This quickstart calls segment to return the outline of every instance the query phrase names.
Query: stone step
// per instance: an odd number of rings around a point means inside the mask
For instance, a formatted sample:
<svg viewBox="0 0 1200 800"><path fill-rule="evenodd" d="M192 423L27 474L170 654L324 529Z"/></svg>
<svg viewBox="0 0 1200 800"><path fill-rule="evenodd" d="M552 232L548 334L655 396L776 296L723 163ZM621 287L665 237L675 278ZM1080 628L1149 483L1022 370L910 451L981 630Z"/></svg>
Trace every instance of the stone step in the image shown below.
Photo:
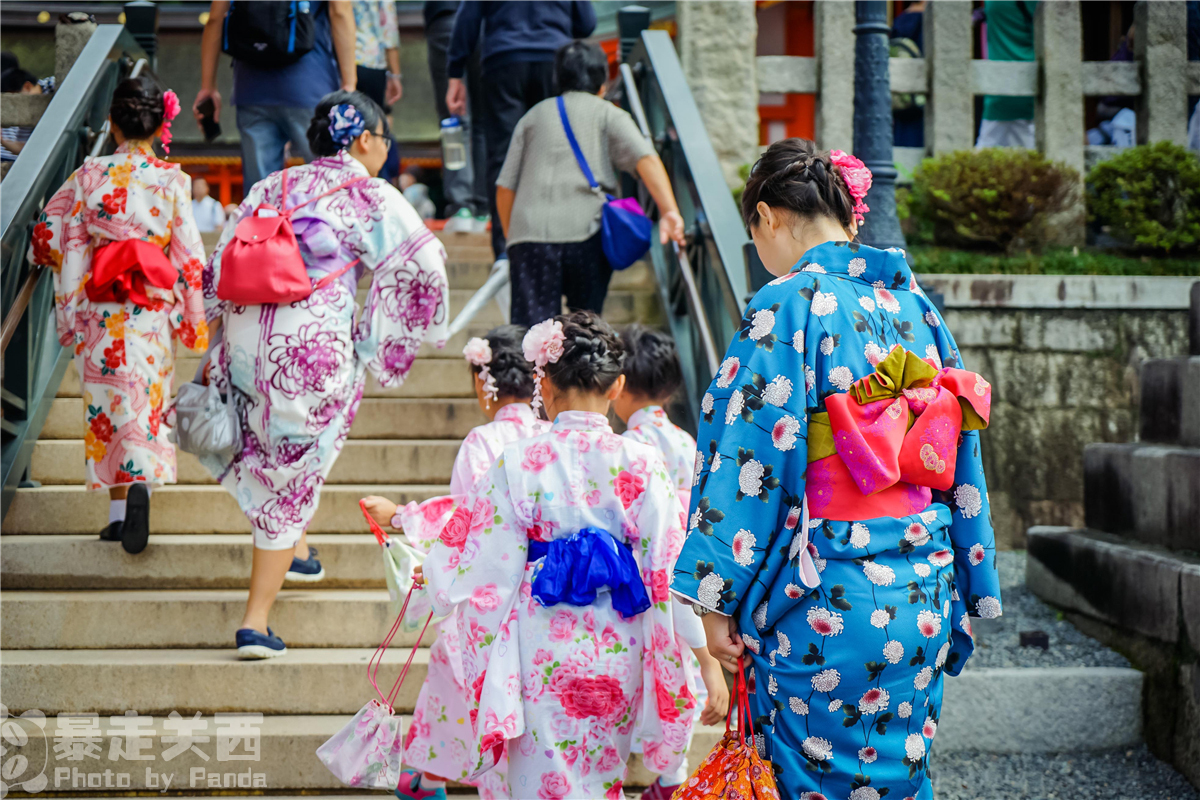
<svg viewBox="0 0 1200 800"><path fill-rule="evenodd" d="M210 736L209 740L196 742L197 750L187 750L166 760L162 754L175 743L162 737L174 734L163 725L163 717L147 717L143 730L147 740L143 753L154 760L135 764L127 760L109 761L108 746L102 747L98 759L79 762L55 761L53 750L57 720L47 720L44 730L25 718L14 721L28 734L25 746L12 748L30 764L49 763L47 792L83 791L90 788L89 795L114 794L120 789L129 791L186 792L185 796L208 796L219 791L256 790L274 795L287 790L327 791L347 788L316 758L315 750L350 721L347 715L268 715L249 723L258 733L258 758L250 761L218 760L217 736L229 726L213 717L201 717L208 726L195 732L195 736ZM689 763L694 769L723 735L724 726L705 726L695 733L689 754ZM643 767L639 755L631 758L626 784L632 787L648 785L656 777ZM454 797L468 798L476 795L453 786ZM350 797L371 796L370 790L356 790ZM108 718L98 720L102 731L111 727ZM105 786L104 770L111 770L110 785ZM365 680L358 681L368 690L363 695L363 703L371 691ZM245 742L240 742L235 754L245 754ZM88 773L95 775L91 788L86 784ZM322 794L324 800L336 800L341 796ZM26 775L10 775L9 779L26 780ZM407 730L409 718L403 718L402 729ZM239 772L245 785L238 785ZM147 780L147 769L154 777Z"/></svg>
<svg viewBox="0 0 1200 800"><path fill-rule="evenodd" d="M455 458L461 445L460 439L426 440L383 440L355 439L347 441L327 480L328 484L361 484L368 483L405 484L434 484L449 483ZM45 485L72 485L85 483L84 440L42 440L36 443L31 464L31 477ZM216 479L193 455L177 451L178 480L179 485L207 484L216 485Z"/></svg>
<svg viewBox="0 0 1200 800"><path fill-rule="evenodd" d="M82 486L47 486L35 489L21 489L16 494L4 523L4 534L97 534L107 519L108 496L102 492L86 492ZM250 527L236 500L222 486L167 486L154 491L151 502L151 527L150 548L154 548L159 534L177 534L250 533ZM309 529L314 533L359 534L369 531L357 502L366 495L386 496L399 504L449 493L448 485L327 485L322 491L320 504Z"/></svg>
<svg viewBox="0 0 1200 800"><path fill-rule="evenodd" d="M58 590L244 589L248 587L253 548L246 534L155 534L145 552L129 556L117 543L100 541L95 533L52 536L9 534L7 522L5 535L0 538L0 583L4 588L0 614L10 591L39 589ZM321 590L382 588L384 584L381 549L372 535L366 533L309 535L308 542L317 549L327 577L317 585ZM314 584L294 584L307 590Z"/></svg>
<svg viewBox="0 0 1200 800"><path fill-rule="evenodd" d="M267 714L354 714L375 694L365 674L375 648L290 648L285 656L261 661L240 661L231 640L225 649L4 650L0 676L4 689L4 702L13 714L36 708L47 714L78 713L122 714L131 708L143 714L165 715L176 709L179 713L256 712ZM400 712L410 714L427 671L430 650L419 648L394 706ZM410 648L399 646L386 650L378 680L389 688L411 653Z"/></svg>
<svg viewBox="0 0 1200 800"><path fill-rule="evenodd" d="M430 399L424 398L364 398L361 402L349 435L350 439L462 439L475 427L486 421L475 397ZM71 439L82 440L85 434L84 409L82 399L59 397L52 402L40 439Z"/></svg>
<svg viewBox="0 0 1200 800"><path fill-rule="evenodd" d="M399 398L474 398L473 382L469 367L461 356L461 347L456 354L447 350L437 351L442 357L420 357L415 360L404 384L397 388L381 388L373 375L368 375L363 396L370 398L394 397ZM191 381L199 366L200 356L183 350L176 362L172 394L176 393L180 384ZM57 397L81 397L81 389L79 375L72 360L57 391Z"/></svg>
<svg viewBox="0 0 1200 800"><path fill-rule="evenodd" d="M1030 589L1045 601L1063 609L1079 612L1117 627L1168 643L1177 643L1184 628L1190 642L1200 642L1200 558L1169 551L1153 545L1130 541L1106 532L1058 527L1033 527L1028 530L1027 582Z"/></svg>
<svg viewBox="0 0 1200 800"><path fill-rule="evenodd" d="M660 324L663 318L657 292L645 290L610 290L605 300L602 316L612 325L621 326L635 321L650 325ZM504 317L496 302L490 302L473 317L473 323L490 328L504 323ZM475 290L455 289L450 292L451 319L455 319ZM368 289L360 287L357 294L357 300L360 307L365 303Z"/></svg>
<svg viewBox="0 0 1200 800"><path fill-rule="evenodd" d="M246 603L246 592L240 589L147 591L17 591L7 588L0 603L0 648L6 651L30 649L57 650L63 649L229 648ZM374 648L383 640L394 620L386 590L323 589L319 583L313 589L283 590L272 610L271 625L291 647L332 648ZM411 646L416 643L416 632L397 634L394 646ZM431 644L437 633L429 632L424 639L425 646Z"/></svg>
<svg viewBox="0 0 1200 800"><path fill-rule="evenodd" d="M1133 538L1139 541L1174 549L1200 550L1200 449L1161 445L1093 443L1083 449L1085 524L1090 528Z"/></svg>

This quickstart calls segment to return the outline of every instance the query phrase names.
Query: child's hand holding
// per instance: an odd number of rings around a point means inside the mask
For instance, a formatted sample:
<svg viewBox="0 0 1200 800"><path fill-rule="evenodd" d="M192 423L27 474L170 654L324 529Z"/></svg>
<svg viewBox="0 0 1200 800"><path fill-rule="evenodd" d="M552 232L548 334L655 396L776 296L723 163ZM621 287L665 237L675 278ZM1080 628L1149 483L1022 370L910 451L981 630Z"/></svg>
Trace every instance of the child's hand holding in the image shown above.
<svg viewBox="0 0 1200 800"><path fill-rule="evenodd" d="M397 510L397 505L383 497L375 496L369 496L362 499L362 504L371 517L382 527L386 527L391 525L391 521Z"/></svg>
<svg viewBox="0 0 1200 800"><path fill-rule="evenodd" d="M707 701L700 717L700 723L704 725L714 725L719 723L727 717L730 703L730 693L726 683L724 671L718 661L704 648L697 648L693 650L701 666L701 676L708 694Z"/></svg>

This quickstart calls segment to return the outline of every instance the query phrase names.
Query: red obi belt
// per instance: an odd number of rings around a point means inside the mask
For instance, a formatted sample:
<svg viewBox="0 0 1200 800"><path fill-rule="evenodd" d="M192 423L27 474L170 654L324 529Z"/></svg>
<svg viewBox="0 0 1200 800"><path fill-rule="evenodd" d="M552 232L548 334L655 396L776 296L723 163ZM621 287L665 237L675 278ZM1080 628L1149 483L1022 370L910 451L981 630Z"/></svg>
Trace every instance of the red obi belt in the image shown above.
<svg viewBox="0 0 1200 800"><path fill-rule="evenodd" d="M93 255L91 276L85 287L88 298L94 302L108 302L123 303L129 299L141 307L150 307L153 303L146 293L147 285L171 291L178 279L179 273L164 254L162 248L143 240L124 240L110 243L98 248Z"/></svg>
<svg viewBox="0 0 1200 800"><path fill-rule="evenodd" d="M922 511L931 503L931 489L947 490L953 485L960 432L987 428L991 402L991 385L978 374L960 369L941 369L897 345L877 366L875 372L854 383L847 393L826 397L827 412L812 415L808 432L808 463L806 491L812 517L844 521L904 516Z"/></svg>

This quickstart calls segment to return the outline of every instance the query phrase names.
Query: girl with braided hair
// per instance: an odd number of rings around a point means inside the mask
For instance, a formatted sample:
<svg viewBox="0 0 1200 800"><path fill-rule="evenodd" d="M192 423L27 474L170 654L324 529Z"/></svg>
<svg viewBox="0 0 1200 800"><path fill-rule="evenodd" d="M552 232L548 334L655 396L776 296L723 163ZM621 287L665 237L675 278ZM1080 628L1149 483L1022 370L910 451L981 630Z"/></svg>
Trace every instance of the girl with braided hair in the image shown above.
<svg viewBox="0 0 1200 800"><path fill-rule="evenodd" d="M699 448L692 479L690 532L674 569L673 591L694 603L702 616L710 652L732 672L743 655L752 667L751 709L760 753L772 763L780 795L788 800L932 798L928 752L938 728L944 675L958 675L972 651L971 617L997 617L1001 611L995 547L978 439L990 413L991 387L981 376L962 368L958 347L937 310L920 289L902 251L874 249L854 242L871 176L858 160L839 151L820 152L806 140L790 139L772 145L754 167L742 198L743 218L766 268L778 277L756 294L700 408Z"/></svg>
<svg viewBox="0 0 1200 800"><path fill-rule="evenodd" d="M110 493L109 521L99 538L119 542L132 554L145 549L148 540L150 488L176 482L175 448L168 439L176 340L191 350L205 350L208 337L201 290L204 251L192 212L190 182L179 166L157 159L152 146L155 137L168 144L170 122L180 109L173 91L162 92L149 77L126 79L114 91L109 120L117 147L114 154L87 158L45 206L34 229L29 259L54 271L55 314L60 344L72 347L84 403L86 490Z"/></svg>
<svg viewBox="0 0 1200 800"><path fill-rule="evenodd" d="M640 739L646 766L661 773L672 773L685 758L696 702L695 680L683 669L683 652L674 634L676 611L691 613L670 599L666 580L683 536L681 507L660 456L652 447L613 434L605 415L624 385L622 344L612 328L592 312L575 312L536 324L524 338L525 357L535 365L536 397L554 423L546 433L509 445L456 515L418 574L439 614L459 611L472 738L473 779L490 771L507 755L507 786L511 797L621 798L632 743Z"/></svg>
<svg viewBox="0 0 1200 800"><path fill-rule="evenodd" d="M400 507L383 497L371 496L364 499L367 510L378 523L404 532L411 544L427 553L436 541L453 541L465 531L458 527L446 527L456 508L477 488L509 444L539 435L550 427L529 404L533 394L533 364L526 360L521 347L527 328L507 324L491 330L482 338L472 338L462 352L469 363L480 408L490 421L473 429L464 439L454 463L450 485L451 495ZM474 782L468 778L475 766L473 733L469 723L458 617L455 613L438 624L439 634L431 649L429 667L406 734L404 762L409 768L402 773L396 793L405 799L444 798L446 778L477 785L483 800L508 797L504 761Z"/></svg>

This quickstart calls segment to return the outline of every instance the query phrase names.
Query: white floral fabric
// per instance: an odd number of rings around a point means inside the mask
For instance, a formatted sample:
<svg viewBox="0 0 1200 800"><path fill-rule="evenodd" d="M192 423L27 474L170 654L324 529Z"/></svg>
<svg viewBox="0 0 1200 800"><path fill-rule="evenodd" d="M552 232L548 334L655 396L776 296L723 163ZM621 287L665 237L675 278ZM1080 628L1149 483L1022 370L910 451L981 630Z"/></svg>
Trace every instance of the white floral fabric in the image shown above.
<svg viewBox="0 0 1200 800"><path fill-rule="evenodd" d="M458 514L462 535L454 531L434 548L423 569L438 613L459 609L470 716L476 734L476 775L489 771L507 751L509 793L515 797L561 798L570 797L621 799L631 743L640 738L646 764L657 772L672 773L685 757L696 702L694 682L683 667L681 648L674 634L673 614L679 606L668 595L668 574L683 537L682 512L663 463L655 450L614 434L603 415L563 411L548 432L510 446ZM541 562L528 563L529 542L563 539L587 527L603 529L627 544L639 566L652 604L647 611L626 620L613 609L609 593L603 589L592 606L541 606L532 595L532 581Z"/></svg>

